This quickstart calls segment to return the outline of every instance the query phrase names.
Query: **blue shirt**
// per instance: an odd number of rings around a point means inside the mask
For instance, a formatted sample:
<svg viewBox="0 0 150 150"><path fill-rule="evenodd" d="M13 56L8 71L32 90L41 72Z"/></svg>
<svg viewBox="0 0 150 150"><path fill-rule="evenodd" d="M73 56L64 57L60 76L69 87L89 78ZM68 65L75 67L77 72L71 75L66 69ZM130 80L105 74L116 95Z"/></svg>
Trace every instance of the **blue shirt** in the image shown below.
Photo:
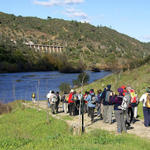
<svg viewBox="0 0 150 150"><path fill-rule="evenodd" d="M89 93L85 100L88 102L88 107L95 107L95 104L92 104L92 97Z"/></svg>

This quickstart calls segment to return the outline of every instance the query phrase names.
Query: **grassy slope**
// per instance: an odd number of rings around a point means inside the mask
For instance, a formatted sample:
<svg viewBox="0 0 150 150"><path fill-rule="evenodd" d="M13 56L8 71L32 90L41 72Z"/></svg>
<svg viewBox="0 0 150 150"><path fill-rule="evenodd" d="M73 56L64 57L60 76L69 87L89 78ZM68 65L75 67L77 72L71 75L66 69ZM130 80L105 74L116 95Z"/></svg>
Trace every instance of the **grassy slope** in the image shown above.
<svg viewBox="0 0 150 150"><path fill-rule="evenodd" d="M111 84L112 86L112 90L116 92L117 92L117 88L121 86L122 85L130 86L135 89L136 93L137 93L139 98L145 91L146 87L150 86L149 84L150 82L150 69L149 64L145 64L147 65L142 66L131 71L127 71L119 74L114 74L103 79L98 80L84 87L84 91L86 90L90 90L92 88L96 90L101 89L103 90L106 86L107 84ZM139 106L139 114L143 119L142 107L141 103Z"/></svg>
<svg viewBox="0 0 150 150"><path fill-rule="evenodd" d="M113 150L139 150L143 149L144 150L148 150L150 142L148 140L126 134L120 135L116 135L105 131L97 130L92 133L85 134L81 136L72 136L71 130L68 127L64 122L50 117L50 122L48 125L46 122L46 112L42 111L38 112L37 110L31 109L27 109L21 110L23 109L18 109L10 114L7 114L0 117L0 132L1 130L0 139L0 149L3 150L30 150L34 149L35 150L59 150L57 149L64 150L68 150L72 149L77 150L96 150L100 149L103 150L107 150L111 148Z"/></svg>

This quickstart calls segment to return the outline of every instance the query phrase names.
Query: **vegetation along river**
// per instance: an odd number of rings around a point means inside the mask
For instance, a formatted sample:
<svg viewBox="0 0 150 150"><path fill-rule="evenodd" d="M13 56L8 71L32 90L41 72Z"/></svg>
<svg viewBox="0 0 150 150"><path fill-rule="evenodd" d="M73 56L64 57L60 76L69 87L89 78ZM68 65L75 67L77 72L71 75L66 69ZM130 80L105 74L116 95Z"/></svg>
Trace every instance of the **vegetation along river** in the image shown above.
<svg viewBox="0 0 150 150"><path fill-rule="evenodd" d="M58 91L59 89L60 84L63 82L68 83L72 85L72 80L75 80L79 74L80 73L74 73L66 74L55 71L50 71L52 72L33 72L13 73L6 73L0 74L0 101L4 103L7 103L16 100L31 100L31 95L34 91L39 100L45 100L46 98L46 94L50 91L48 90L52 90ZM95 72L87 71L90 77L89 83L93 82L93 81L104 77L112 73L108 71Z"/></svg>

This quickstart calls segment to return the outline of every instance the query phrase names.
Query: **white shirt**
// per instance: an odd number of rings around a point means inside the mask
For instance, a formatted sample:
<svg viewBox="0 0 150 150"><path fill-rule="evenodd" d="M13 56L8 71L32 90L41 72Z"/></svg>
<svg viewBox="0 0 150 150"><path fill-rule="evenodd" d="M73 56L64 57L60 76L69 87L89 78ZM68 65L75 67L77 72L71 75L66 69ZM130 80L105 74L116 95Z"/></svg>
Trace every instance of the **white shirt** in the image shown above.
<svg viewBox="0 0 150 150"><path fill-rule="evenodd" d="M46 97L49 98L51 97L51 93L52 92L48 93Z"/></svg>
<svg viewBox="0 0 150 150"><path fill-rule="evenodd" d="M145 106L147 99L147 93L143 94L140 98L140 102L142 102L143 103L143 107L146 107L146 104Z"/></svg>

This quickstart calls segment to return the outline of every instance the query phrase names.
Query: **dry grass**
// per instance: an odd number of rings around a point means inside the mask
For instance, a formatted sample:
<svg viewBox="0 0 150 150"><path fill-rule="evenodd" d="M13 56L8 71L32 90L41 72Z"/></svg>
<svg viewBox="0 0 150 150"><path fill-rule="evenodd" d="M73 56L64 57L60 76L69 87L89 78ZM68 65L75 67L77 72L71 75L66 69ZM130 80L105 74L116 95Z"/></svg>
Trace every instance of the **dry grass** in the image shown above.
<svg viewBox="0 0 150 150"><path fill-rule="evenodd" d="M10 113L12 110L11 106L8 104L4 104L0 102L0 115L6 113Z"/></svg>

